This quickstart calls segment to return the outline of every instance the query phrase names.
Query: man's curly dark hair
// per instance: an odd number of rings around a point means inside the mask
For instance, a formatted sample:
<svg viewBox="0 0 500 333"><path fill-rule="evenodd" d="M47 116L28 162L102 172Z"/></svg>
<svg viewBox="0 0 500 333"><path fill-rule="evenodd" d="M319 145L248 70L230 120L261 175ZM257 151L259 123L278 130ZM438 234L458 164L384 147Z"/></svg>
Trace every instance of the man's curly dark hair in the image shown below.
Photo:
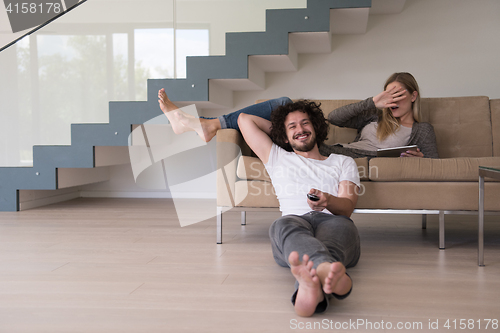
<svg viewBox="0 0 500 333"><path fill-rule="evenodd" d="M286 142L287 138L285 124L285 120L288 114L295 111L300 111L308 114L310 120L316 135L316 142L319 147L327 138L329 126L325 117L321 109L320 110L321 103L318 104L309 100L298 100L298 101L286 104L279 107L272 111L271 116L271 131L270 135L273 141L279 146L287 151L291 151L293 150L290 144Z"/></svg>

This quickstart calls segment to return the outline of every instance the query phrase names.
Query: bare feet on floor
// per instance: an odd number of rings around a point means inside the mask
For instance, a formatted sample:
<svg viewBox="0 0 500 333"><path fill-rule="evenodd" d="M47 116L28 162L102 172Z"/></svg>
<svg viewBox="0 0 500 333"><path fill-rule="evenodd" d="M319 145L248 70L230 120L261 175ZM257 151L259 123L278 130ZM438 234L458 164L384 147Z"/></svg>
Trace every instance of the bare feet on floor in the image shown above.
<svg viewBox="0 0 500 333"><path fill-rule="evenodd" d="M328 263L330 262L325 262L318 265L317 270L317 274L321 282L323 290L326 294L334 293L341 296L347 294L350 290L352 286L352 281L346 273L345 267L342 263L338 262Z"/></svg>
<svg viewBox="0 0 500 333"><path fill-rule="evenodd" d="M304 255L302 261L300 261L298 252L295 251L290 254L288 259L291 266L291 271L299 284L299 288L297 292L297 296L295 302L295 311L300 316L308 317L313 315L318 304L325 298L322 290L322 286L319 278L316 274L316 270L312 269L313 263L306 254Z"/></svg>
<svg viewBox="0 0 500 333"><path fill-rule="evenodd" d="M306 317L313 315L318 304L324 300L324 294L330 294L334 293L341 296L347 294L351 289L352 285L352 281L346 273L345 266L339 262L332 262L334 263L325 262L318 265L317 269L313 269L313 262L309 260L308 255L303 255L302 261L300 261L298 252L295 251L290 254L288 259L291 266L291 271L299 284L299 288L297 292L297 296L295 302L295 310L298 315Z"/></svg>
<svg viewBox="0 0 500 333"><path fill-rule="evenodd" d="M169 100L163 87L158 93L159 104L161 109L168 119L172 126L172 128L175 134L179 134L190 131L195 131L203 141L208 142L212 139L220 128L220 123L218 119L203 119L195 117L184 112Z"/></svg>

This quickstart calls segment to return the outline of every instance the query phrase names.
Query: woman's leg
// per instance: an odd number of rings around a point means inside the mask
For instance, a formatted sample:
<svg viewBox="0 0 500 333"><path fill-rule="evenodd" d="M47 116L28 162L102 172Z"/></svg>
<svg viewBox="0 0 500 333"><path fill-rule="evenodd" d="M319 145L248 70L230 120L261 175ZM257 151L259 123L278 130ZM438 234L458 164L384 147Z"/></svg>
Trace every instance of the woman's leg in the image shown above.
<svg viewBox="0 0 500 333"><path fill-rule="evenodd" d="M229 128L239 130L237 120L240 113L244 113L258 116L270 120L271 112L279 106L287 104L292 101L287 97L283 97L270 100L249 106L240 110L215 118L206 118L202 117L198 118L184 112L168 99L163 87L158 94L160 107L171 123L175 134L180 134L187 131L196 131L202 140L209 142L216 134L219 129L224 129Z"/></svg>
<svg viewBox="0 0 500 333"><path fill-rule="evenodd" d="M243 113L253 115L269 120L272 112L274 110L278 107L287 104L291 102L291 99L287 97L283 97L279 98L273 99L256 104L251 105L247 107L231 113L218 117L221 124L221 129L228 128L239 130L238 123L237 121L240 114Z"/></svg>
<svg viewBox="0 0 500 333"><path fill-rule="evenodd" d="M163 87L159 90L158 95L160 108L167 117L175 134L180 134L189 131L195 131L200 137L200 138L206 142L210 141L215 135L218 130L221 129L219 119L205 119L196 117L186 113L177 107L174 103L170 101Z"/></svg>

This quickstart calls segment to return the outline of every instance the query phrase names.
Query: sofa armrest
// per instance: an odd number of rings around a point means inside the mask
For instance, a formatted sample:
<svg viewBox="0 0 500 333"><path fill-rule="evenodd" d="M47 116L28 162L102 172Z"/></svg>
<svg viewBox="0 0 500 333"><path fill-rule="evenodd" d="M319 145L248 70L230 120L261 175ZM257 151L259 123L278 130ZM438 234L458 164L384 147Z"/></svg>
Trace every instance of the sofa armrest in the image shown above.
<svg viewBox="0 0 500 333"><path fill-rule="evenodd" d="M499 99L490 100L491 119L492 125L493 152L493 156L500 157L500 99Z"/></svg>
<svg viewBox="0 0 500 333"><path fill-rule="evenodd" d="M216 139L218 144L228 143L235 144L240 147L241 152L245 156L251 156L252 152L251 150L244 140L240 132L236 130L232 129L224 129L217 131Z"/></svg>
<svg viewBox="0 0 500 333"><path fill-rule="evenodd" d="M235 207L234 203L235 183L238 179L236 173L238 160L241 155L247 156L251 155L251 150L245 142L240 132L233 129L224 129L218 131L216 136L217 144L217 181L217 206Z"/></svg>

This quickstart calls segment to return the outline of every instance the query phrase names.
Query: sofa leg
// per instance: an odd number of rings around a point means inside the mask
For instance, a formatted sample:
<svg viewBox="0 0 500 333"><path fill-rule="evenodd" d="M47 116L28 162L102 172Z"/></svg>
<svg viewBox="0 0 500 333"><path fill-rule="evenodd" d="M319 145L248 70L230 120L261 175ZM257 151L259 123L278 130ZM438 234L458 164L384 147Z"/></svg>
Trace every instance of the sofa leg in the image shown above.
<svg viewBox="0 0 500 333"><path fill-rule="evenodd" d="M222 207L217 207L217 244L222 244Z"/></svg>
<svg viewBox="0 0 500 333"><path fill-rule="evenodd" d="M246 225L246 211L242 211L241 214L241 225Z"/></svg>
<svg viewBox="0 0 500 333"><path fill-rule="evenodd" d="M426 229L427 225L427 214L422 214L422 229Z"/></svg>
<svg viewBox="0 0 500 333"><path fill-rule="evenodd" d="M439 249L445 249L445 216L444 211L440 211L439 214Z"/></svg>

